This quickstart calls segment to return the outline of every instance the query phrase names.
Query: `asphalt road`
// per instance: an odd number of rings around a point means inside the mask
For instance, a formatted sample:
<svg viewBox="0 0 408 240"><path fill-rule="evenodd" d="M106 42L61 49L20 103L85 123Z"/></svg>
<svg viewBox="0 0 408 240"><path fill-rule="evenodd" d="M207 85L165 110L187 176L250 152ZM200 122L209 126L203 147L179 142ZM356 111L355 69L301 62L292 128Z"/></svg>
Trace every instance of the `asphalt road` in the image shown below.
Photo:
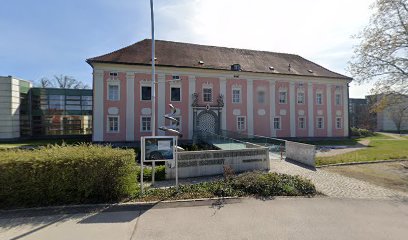
<svg viewBox="0 0 408 240"><path fill-rule="evenodd" d="M356 199L315 198L278 198L265 201L253 199L230 200L225 203L207 201L191 203L166 203L143 207L131 205L102 208L60 209L48 210L0 212L0 239L62 239L113 239L117 240L126 239L175 239L179 240L188 239L303 239L407 239L408 233L408 201Z"/></svg>

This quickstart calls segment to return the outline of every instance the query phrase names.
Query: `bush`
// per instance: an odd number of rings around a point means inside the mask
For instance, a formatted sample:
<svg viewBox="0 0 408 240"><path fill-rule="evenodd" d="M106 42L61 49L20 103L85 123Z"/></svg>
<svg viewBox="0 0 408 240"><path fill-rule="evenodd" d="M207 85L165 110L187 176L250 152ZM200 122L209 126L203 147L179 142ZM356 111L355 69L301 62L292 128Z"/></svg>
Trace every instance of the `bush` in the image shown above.
<svg viewBox="0 0 408 240"><path fill-rule="evenodd" d="M88 145L83 144L74 146L49 146L31 150L10 150L1 152L0 163L0 207L19 207L42 206L61 204L68 204L91 203L118 201L136 194L138 186L136 176L135 154L133 150L114 149L109 146Z"/></svg>
<svg viewBox="0 0 408 240"><path fill-rule="evenodd" d="M283 174L273 173L247 172L239 175L232 179L230 183L233 189L242 191L248 194L254 195L262 197L279 196L293 196L308 195L312 195L316 194L316 190L314 185L308 180L302 178L298 176L294 176Z"/></svg>
<svg viewBox="0 0 408 240"><path fill-rule="evenodd" d="M175 187L163 189L148 189L144 195L139 197L137 200L147 201L168 200L200 198L223 197L255 196L264 198L276 196L312 196L317 193L315 187L310 181L297 176L293 176L284 174L256 172L249 172L232 177L227 180L220 180L189 185L180 185L178 192Z"/></svg>
<svg viewBox="0 0 408 240"><path fill-rule="evenodd" d="M165 180L165 166L163 165L161 166L156 166L155 169L155 180L157 181L161 181ZM150 167L144 167L143 172L143 180L146 181L151 181L152 177L152 168ZM140 181L141 166L137 166L136 171L137 176L137 180Z"/></svg>
<svg viewBox="0 0 408 240"><path fill-rule="evenodd" d="M352 129L351 127L351 134L352 136L363 137L367 137L374 136L375 134L375 133L371 131L366 129L362 129L353 127Z"/></svg>

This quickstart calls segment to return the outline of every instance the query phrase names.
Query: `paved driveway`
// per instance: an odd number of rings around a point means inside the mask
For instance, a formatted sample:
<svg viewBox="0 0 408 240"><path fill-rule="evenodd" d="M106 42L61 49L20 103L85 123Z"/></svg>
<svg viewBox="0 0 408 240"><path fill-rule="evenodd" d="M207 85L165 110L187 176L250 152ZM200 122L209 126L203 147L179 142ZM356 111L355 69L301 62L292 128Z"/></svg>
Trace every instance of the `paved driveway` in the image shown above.
<svg viewBox="0 0 408 240"><path fill-rule="evenodd" d="M283 173L293 175L299 175L311 180L315 185L318 191L330 197L343 198L354 198L397 199L408 200L408 194L403 192L388 189L363 181L348 177L343 176L332 172L326 171L322 168L314 169L310 169L282 160L271 160L271 171L274 172Z"/></svg>
<svg viewBox="0 0 408 240"><path fill-rule="evenodd" d="M264 201L253 199L243 199L238 202L223 204L212 204L208 202L193 203L160 204L150 209L144 209L132 206L107 209L91 213L70 213L51 215L31 215L27 213L24 217L14 214L0 214L0 239L20 239L47 240L51 239L66 240L96 239L101 240L111 239L118 240L140 239L147 240L159 239L168 240L237 239L300 239L304 240L313 239L335 240L340 239L368 239L372 240L381 239L405 240L408 235L408 202L385 200L349 199L317 198L278 198L274 200Z"/></svg>

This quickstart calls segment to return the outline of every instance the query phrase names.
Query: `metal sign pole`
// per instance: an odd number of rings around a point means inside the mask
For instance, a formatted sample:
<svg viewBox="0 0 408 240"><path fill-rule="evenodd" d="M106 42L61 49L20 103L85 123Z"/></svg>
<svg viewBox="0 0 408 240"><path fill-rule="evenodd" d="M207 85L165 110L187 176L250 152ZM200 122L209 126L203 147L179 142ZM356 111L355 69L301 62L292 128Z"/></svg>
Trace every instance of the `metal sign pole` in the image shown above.
<svg viewBox="0 0 408 240"><path fill-rule="evenodd" d="M154 11L153 0L150 0L151 20L151 33L152 37L151 42L151 64L152 68L151 89L152 111L151 127L152 135L153 136L155 136L156 130L156 96L155 89L156 85L155 68L155 46L154 25ZM155 167L155 161L153 161L152 164L152 185L154 184L155 178L155 171L154 173Z"/></svg>
<svg viewBox="0 0 408 240"><path fill-rule="evenodd" d="M176 179L176 189L178 192L178 160L177 151L178 141L178 137L176 137L175 139L174 152L175 164L175 168L176 174L175 172L176 177L175 175Z"/></svg>
<svg viewBox="0 0 408 240"><path fill-rule="evenodd" d="M144 139L142 136L141 147L141 171L140 176L141 188L141 192L142 196L144 194L143 179L143 164L145 157L145 145L144 147L145 143Z"/></svg>

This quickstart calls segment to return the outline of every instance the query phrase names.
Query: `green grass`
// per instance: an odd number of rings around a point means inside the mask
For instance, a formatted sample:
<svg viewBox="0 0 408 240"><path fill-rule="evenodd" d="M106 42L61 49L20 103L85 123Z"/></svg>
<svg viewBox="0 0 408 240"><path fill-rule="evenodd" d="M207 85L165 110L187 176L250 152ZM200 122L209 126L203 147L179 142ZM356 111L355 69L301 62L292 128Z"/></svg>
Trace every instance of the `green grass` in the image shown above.
<svg viewBox="0 0 408 240"><path fill-rule="evenodd" d="M408 140L393 140L389 137L381 134L377 134L376 136L359 139L361 140L366 139L371 140L368 148L352 152L334 156L328 157L316 157L316 165L321 165L339 163L356 162L360 162L381 160L404 159L408 159Z"/></svg>
<svg viewBox="0 0 408 240"><path fill-rule="evenodd" d="M88 142L90 142L82 139L42 139L40 140L26 140L16 141L4 142L0 142L0 149L3 148L15 148L32 146L36 147L37 146L55 145L54 144L60 145L63 143L70 145L79 143Z"/></svg>

